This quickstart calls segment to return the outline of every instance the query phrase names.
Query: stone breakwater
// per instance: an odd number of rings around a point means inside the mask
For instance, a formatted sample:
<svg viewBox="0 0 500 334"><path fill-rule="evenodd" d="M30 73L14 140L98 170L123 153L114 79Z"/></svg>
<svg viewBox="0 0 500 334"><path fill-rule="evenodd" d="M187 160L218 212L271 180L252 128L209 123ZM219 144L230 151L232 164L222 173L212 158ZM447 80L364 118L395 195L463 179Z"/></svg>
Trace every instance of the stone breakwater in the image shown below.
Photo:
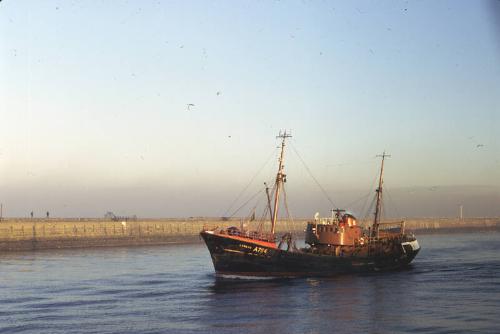
<svg viewBox="0 0 500 334"><path fill-rule="evenodd" d="M0 223L0 251L34 250L41 249L70 248L147 245L194 242L199 242L199 232L204 228L240 226L240 220L192 219L152 219L132 221L112 221L100 219L3 219ZM461 220L444 218L405 219L405 227L407 231L427 232L462 229L484 229L500 227L500 218L470 218ZM293 231L299 234L303 232L308 220L300 219L294 221L281 222L277 227L278 234L287 231ZM397 219L389 222L398 223ZM360 222L365 225L370 222Z"/></svg>

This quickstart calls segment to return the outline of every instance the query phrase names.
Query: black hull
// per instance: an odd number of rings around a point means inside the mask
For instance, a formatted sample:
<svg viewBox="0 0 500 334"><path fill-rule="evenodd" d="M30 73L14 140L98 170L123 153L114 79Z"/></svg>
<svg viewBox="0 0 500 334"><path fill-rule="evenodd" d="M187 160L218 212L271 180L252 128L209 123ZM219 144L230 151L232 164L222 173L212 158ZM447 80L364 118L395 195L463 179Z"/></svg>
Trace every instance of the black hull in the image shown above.
<svg viewBox="0 0 500 334"><path fill-rule="evenodd" d="M374 250L371 254L344 256L338 256L331 254L320 254L303 251L299 252L289 251L267 246L249 239L235 238L203 230L200 234L204 240L209 250L215 270L219 274L253 276L329 276L346 273L357 273L384 270L392 270L401 268L408 265L418 253L419 248L415 249L401 245L390 252L378 253Z"/></svg>

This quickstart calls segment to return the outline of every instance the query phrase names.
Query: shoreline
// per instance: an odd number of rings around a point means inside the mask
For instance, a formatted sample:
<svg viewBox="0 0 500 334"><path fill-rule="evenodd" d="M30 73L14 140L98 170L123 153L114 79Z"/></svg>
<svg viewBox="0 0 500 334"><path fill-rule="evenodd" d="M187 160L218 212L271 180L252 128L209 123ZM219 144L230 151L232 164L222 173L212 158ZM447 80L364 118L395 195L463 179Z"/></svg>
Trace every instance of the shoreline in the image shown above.
<svg viewBox="0 0 500 334"><path fill-rule="evenodd" d="M0 252L19 251L33 251L46 249L86 248L109 247L129 247L149 245L186 244L200 242L199 232L204 228L240 226L240 220L225 220L196 218L184 219L143 219L135 221L115 221L100 219L81 218L77 219L36 219L4 218L0 223ZM434 218L406 219L405 224L406 231L413 232L417 234L450 233L468 231L483 231L500 229L500 217L492 218L468 218L464 219L450 218ZM302 234L308 220L304 219L299 219L293 221L283 222L277 229L277 234L289 231ZM402 220L387 220L388 224L397 224ZM371 221L359 221L360 225L368 226Z"/></svg>

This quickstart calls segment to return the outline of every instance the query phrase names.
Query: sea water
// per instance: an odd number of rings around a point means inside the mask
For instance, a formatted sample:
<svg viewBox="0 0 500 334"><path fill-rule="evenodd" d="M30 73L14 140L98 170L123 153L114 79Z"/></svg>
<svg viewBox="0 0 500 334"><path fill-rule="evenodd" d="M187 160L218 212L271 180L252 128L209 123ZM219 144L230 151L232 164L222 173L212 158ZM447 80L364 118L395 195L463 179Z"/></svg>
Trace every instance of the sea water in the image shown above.
<svg viewBox="0 0 500 334"><path fill-rule="evenodd" d="M500 231L495 231L440 234L423 234L418 236L422 249L411 266L405 270L358 275L345 275L329 278L248 279L216 277L209 254L204 244L176 245L144 247L59 250L0 254L0 333L302 333L500 333Z"/></svg>

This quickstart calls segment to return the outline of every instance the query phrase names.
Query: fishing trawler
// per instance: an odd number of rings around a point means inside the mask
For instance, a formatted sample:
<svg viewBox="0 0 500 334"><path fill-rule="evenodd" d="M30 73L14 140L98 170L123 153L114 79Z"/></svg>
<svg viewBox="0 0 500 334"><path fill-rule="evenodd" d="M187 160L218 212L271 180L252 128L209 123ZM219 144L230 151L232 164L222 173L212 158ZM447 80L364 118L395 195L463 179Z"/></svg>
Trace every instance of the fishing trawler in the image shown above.
<svg viewBox="0 0 500 334"><path fill-rule="evenodd" d="M200 233L209 250L216 273L224 275L252 276L329 276L337 274L399 269L407 265L415 258L420 249L418 242L413 234L404 232L404 221L395 227L392 223L389 228L384 228L384 223L380 222L382 206L384 161L387 156L384 152L381 156L381 166L378 185L376 192L376 204L373 223L368 229L362 229L355 216L340 209L332 210L332 217L321 218L316 214L313 221L308 222L305 231L305 242L307 246L303 248L297 248L290 232L277 238L275 229L278 218L280 195L284 190L286 175L284 171L284 163L285 141L291 136L288 132L280 133L281 145L278 170L272 192L266 185L267 203L271 226L268 232L262 229L262 223L257 230L250 230L242 226L236 227L208 229L204 228Z"/></svg>

